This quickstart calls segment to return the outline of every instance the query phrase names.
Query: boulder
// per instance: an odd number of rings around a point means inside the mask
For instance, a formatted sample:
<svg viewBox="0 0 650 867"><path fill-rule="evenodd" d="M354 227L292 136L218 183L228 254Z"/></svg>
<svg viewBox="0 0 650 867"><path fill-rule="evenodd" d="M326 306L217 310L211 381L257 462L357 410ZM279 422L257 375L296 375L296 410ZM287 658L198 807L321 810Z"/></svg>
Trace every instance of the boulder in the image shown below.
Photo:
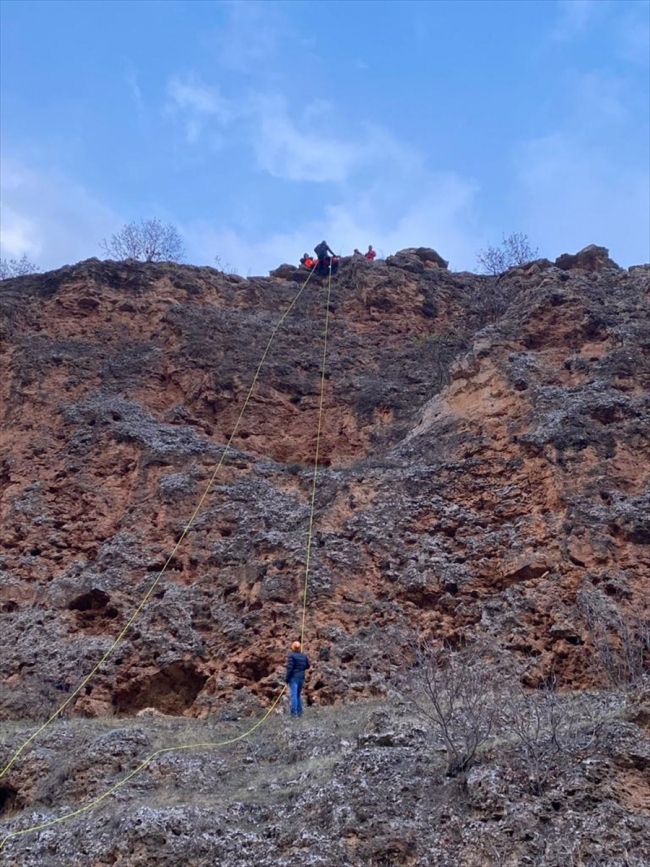
<svg viewBox="0 0 650 867"><path fill-rule="evenodd" d="M386 263L392 267L398 267L410 272L418 274L422 273L425 268L435 268L448 269L448 262L441 257L436 251L431 248L419 247L421 248L407 248L399 251L386 259Z"/></svg>
<svg viewBox="0 0 650 867"><path fill-rule="evenodd" d="M277 268L269 272L270 276L280 279L291 279L299 269L295 266L287 263L283 263Z"/></svg>
<svg viewBox="0 0 650 867"><path fill-rule="evenodd" d="M620 266L609 257L609 251L607 248L591 244L582 249L576 254L563 254L555 260L555 265L563 270L579 269L592 272L607 268L612 268L620 270Z"/></svg>

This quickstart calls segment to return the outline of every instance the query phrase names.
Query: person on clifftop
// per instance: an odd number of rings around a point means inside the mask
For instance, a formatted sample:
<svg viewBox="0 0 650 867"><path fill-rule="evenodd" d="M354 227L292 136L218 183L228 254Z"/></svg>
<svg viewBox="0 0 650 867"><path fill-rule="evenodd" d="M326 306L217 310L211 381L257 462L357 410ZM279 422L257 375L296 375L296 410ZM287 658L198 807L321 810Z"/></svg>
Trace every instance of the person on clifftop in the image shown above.
<svg viewBox="0 0 650 867"><path fill-rule="evenodd" d="M373 262L377 255L372 246L373 245L369 245L368 250L365 255L365 257L368 261Z"/></svg>
<svg viewBox="0 0 650 867"><path fill-rule="evenodd" d="M322 276L325 276L331 268L332 275L337 274L339 258L331 249L324 239L314 249L318 259L318 269L317 273Z"/></svg>
<svg viewBox="0 0 650 867"><path fill-rule="evenodd" d="M307 655L301 652L301 644L298 640L291 643L291 651L287 659L286 682L290 687L291 701L291 717L301 717L303 712L301 694L304 683L306 670L310 668L310 663Z"/></svg>

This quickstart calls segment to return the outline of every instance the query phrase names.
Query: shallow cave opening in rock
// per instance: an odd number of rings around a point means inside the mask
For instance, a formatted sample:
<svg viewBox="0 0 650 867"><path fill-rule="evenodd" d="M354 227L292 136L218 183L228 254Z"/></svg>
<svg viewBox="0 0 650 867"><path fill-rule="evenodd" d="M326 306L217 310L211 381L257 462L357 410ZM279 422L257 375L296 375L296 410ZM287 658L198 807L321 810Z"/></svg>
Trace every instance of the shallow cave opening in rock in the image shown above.
<svg viewBox="0 0 650 867"><path fill-rule="evenodd" d="M81 627L89 627L95 624L100 624L104 621L114 619L118 614L117 608L110 604L110 596L105 592L94 587L93 589L74 598L68 605L69 610L78 612L78 622Z"/></svg>
<svg viewBox="0 0 650 867"><path fill-rule="evenodd" d="M135 678L116 691L112 701L118 715L133 715L145 708L154 708L162 713L170 715L180 715L191 707L207 681L208 676L198 671L191 662L184 661L171 663L150 676Z"/></svg>
<svg viewBox="0 0 650 867"><path fill-rule="evenodd" d="M273 672L276 667L272 660L268 659L247 658L238 662L236 668L238 676L248 681L258 682Z"/></svg>
<svg viewBox="0 0 650 867"><path fill-rule="evenodd" d="M16 804L18 797L18 793L16 789L9 785L4 785L0 786L0 815L6 815L12 813L16 808Z"/></svg>
<svg viewBox="0 0 650 867"><path fill-rule="evenodd" d="M103 591L93 587L89 592L80 595L71 601L68 606L69 610L74 610L82 612L93 611L99 611L105 608L110 600L110 596Z"/></svg>

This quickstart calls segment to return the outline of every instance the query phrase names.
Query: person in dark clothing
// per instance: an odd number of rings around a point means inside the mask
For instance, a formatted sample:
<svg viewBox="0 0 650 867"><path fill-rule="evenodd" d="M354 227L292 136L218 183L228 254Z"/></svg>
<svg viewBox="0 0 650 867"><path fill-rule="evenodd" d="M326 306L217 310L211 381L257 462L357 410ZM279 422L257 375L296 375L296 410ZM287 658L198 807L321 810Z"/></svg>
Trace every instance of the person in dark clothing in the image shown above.
<svg viewBox="0 0 650 867"><path fill-rule="evenodd" d="M314 249L315 252L319 260L325 259L329 256L335 257L336 255L330 248L325 240L322 240Z"/></svg>
<svg viewBox="0 0 650 867"><path fill-rule="evenodd" d="M307 655L301 652L301 645L299 641L294 641L291 645L291 651L287 659L286 682L289 685L291 694L291 717L301 717L303 711L301 698L301 694L304 683L306 670L310 668L310 663Z"/></svg>
<svg viewBox="0 0 650 867"><path fill-rule="evenodd" d="M324 239L314 249L318 259L318 266L317 273L321 276L326 276L331 269L332 276L337 273L339 259Z"/></svg>

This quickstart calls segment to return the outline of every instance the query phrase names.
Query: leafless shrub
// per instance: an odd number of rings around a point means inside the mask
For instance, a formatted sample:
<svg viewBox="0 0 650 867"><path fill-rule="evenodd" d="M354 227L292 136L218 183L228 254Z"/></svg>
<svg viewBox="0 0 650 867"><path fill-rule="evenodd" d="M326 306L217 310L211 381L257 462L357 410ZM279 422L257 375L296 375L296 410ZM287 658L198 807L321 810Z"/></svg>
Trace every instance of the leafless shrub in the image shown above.
<svg viewBox="0 0 650 867"><path fill-rule="evenodd" d="M586 627L594 650L593 661L598 673L611 687L620 688L636 685L650 670L650 609L647 607L639 613L624 615L614 603L595 589L580 591L577 598L576 607Z"/></svg>
<svg viewBox="0 0 650 867"><path fill-rule="evenodd" d="M477 252L477 262L482 272L490 276L472 298L472 309L480 327L486 324L495 322L509 309L513 296L513 288L498 278L510 268L533 260L538 254L538 250L532 248L527 236L521 233L512 233L508 236L503 236L501 245L488 247Z"/></svg>
<svg viewBox="0 0 650 867"><path fill-rule="evenodd" d="M560 770L564 772L591 753L597 747L600 728L599 718L592 712L589 702L582 696L561 697L557 692L555 677L550 677L538 690L527 690L512 681L510 689L502 701L500 727L504 738L514 746L513 765L522 767L526 775L528 791L538 796L543 792L551 777Z"/></svg>
<svg viewBox="0 0 650 867"><path fill-rule="evenodd" d="M412 677L400 693L426 722L430 724L440 738L446 754L448 776L454 776L469 769L475 761L477 752L493 735L499 720L499 683L494 677L495 666L490 662L486 649L478 645L472 645L455 652L448 645L436 651L429 643L423 642L419 645Z"/></svg>
<svg viewBox="0 0 650 867"><path fill-rule="evenodd" d="M225 261L217 254L215 257L215 265L218 271L225 275L232 275L239 276L239 273L235 266L230 263Z"/></svg>
<svg viewBox="0 0 650 867"><path fill-rule="evenodd" d="M483 272L495 276L501 274L510 268L534 260L538 255L538 248L532 248L528 236L523 233L514 232L507 236L503 235L501 244L497 246L489 245L477 252L477 263Z"/></svg>
<svg viewBox="0 0 650 867"><path fill-rule="evenodd" d="M454 776L469 769L476 761L481 748L491 743L499 743L513 769L524 772L526 789L536 795L541 794L553 776L566 771L597 749L601 724L596 706L587 695L559 695L555 678L551 677L536 690L525 690L521 684L521 672L509 661L500 659L498 653L488 645L476 643L455 651L446 645L438 650L425 642L419 644L414 667L397 691L432 728L440 740L446 754L448 776Z"/></svg>
<svg viewBox="0 0 650 867"><path fill-rule="evenodd" d="M471 299L471 311L475 318L478 328L496 322L504 315L511 305L514 295L514 287L501 281L496 277L489 277L483 284L479 290L474 293Z"/></svg>
<svg viewBox="0 0 650 867"><path fill-rule="evenodd" d="M105 239L99 243L103 251L109 258L118 260L135 259L140 261L153 262L171 261L178 262L182 261L184 257L184 249L182 240L179 232L173 225L163 223L155 218L127 224L117 233L112 235L109 241Z"/></svg>
<svg viewBox="0 0 650 867"><path fill-rule="evenodd" d="M10 279L40 272L40 269L28 259L25 253L20 259L0 259L0 280Z"/></svg>

